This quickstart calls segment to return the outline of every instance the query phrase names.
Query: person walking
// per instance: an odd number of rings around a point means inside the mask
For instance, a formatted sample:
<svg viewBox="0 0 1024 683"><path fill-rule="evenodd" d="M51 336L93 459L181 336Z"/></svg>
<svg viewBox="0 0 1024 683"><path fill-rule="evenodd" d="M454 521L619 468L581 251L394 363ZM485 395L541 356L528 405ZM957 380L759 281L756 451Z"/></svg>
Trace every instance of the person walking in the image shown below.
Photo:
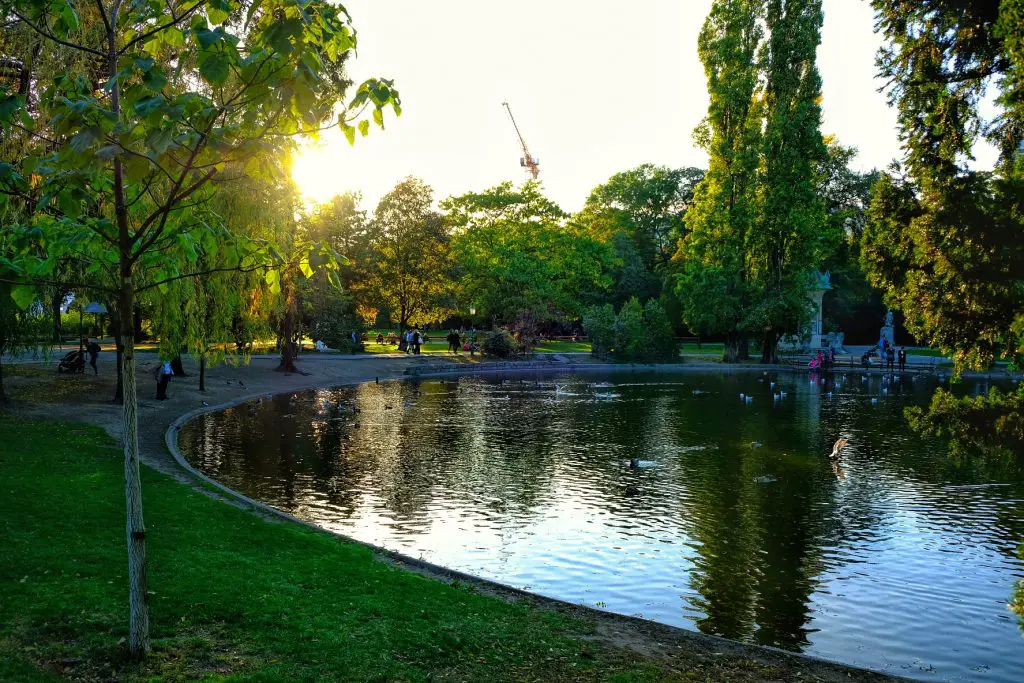
<svg viewBox="0 0 1024 683"><path fill-rule="evenodd" d="M94 375L98 375L98 369L97 365L98 355L101 349L101 348L97 342L93 340L88 340L86 347L86 350L89 356L89 362L94 370Z"/></svg>
<svg viewBox="0 0 1024 683"><path fill-rule="evenodd" d="M164 361L158 367L156 376L157 382L157 400L167 400L167 387L174 373L173 372L170 361Z"/></svg>
<svg viewBox="0 0 1024 683"><path fill-rule="evenodd" d="M904 372L906 364L907 354L905 347L901 347L898 354L898 360L899 368L900 372Z"/></svg>
<svg viewBox="0 0 1024 683"><path fill-rule="evenodd" d="M414 355L420 355L420 351L422 342L422 336L418 328L414 328L412 335L412 339L413 351Z"/></svg>

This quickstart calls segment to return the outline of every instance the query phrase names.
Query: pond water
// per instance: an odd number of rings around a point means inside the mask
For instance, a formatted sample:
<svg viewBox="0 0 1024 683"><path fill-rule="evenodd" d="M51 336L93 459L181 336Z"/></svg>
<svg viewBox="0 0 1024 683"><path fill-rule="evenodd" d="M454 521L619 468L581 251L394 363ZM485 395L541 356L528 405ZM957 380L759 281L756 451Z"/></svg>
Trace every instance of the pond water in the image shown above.
<svg viewBox="0 0 1024 683"><path fill-rule="evenodd" d="M901 675L938 680L1024 681L1024 641L1019 619L1007 609L1014 585L1024 572L1015 550L1024 539L1024 477L952 464L940 444L910 434L901 413L906 405L926 403L935 380L893 381L853 373L828 379L796 374L678 372L669 375L629 371L586 375L545 375L394 382L276 396L197 418L182 429L178 440L185 456L208 475L248 495L350 537L549 596L753 643L776 646ZM840 435L851 440L837 468L826 457ZM985 391L980 383L966 382L962 391Z"/></svg>

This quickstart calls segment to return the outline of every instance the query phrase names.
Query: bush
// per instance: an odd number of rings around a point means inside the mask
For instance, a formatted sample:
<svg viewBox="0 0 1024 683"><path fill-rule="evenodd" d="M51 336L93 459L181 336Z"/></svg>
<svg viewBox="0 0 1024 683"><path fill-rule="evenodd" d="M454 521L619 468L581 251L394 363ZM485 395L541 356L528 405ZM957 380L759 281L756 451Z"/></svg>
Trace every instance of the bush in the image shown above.
<svg viewBox="0 0 1024 683"><path fill-rule="evenodd" d="M643 307L637 298L633 297L623 305L617 316L610 304L592 307L584 313L583 326L592 346L592 351L595 355L609 357L622 361L637 362L674 361L678 359L678 346L671 323L662 305L657 300L651 299Z"/></svg>
<svg viewBox="0 0 1024 683"><path fill-rule="evenodd" d="M610 355L614 346L616 317L614 309L610 303L602 306L594 306L586 310L583 315L583 329L591 344L593 354L599 356L606 356Z"/></svg>
<svg viewBox="0 0 1024 683"><path fill-rule="evenodd" d="M679 346L674 334L674 328L667 312L658 300L650 299L644 307L644 317L646 325L646 332L648 337L647 354L650 359L661 361L674 361L678 359L679 353Z"/></svg>
<svg viewBox="0 0 1024 683"><path fill-rule="evenodd" d="M364 347L361 339L361 335L363 330L361 320L355 315L346 299L337 299L331 301L314 315L311 327L311 337L316 341L323 341L326 346L344 353L362 352ZM358 341L353 341L351 336L355 331Z"/></svg>
<svg viewBox="0 0 1024 683"><path fill-rule="evenodd" d="M488 355L501 358L507 358L515 355L516 349L516 344L510 334L505 330L497 330L487 334L482 345L482 351Z"/></svg>

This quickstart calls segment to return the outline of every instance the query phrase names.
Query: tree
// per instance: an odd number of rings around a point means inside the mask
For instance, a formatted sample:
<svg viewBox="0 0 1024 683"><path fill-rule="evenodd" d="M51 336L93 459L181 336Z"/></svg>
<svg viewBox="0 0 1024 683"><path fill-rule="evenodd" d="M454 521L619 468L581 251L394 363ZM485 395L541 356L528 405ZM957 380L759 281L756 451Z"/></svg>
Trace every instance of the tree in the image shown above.
<svg viewBox="0 0 1024 683"><path fill-rule="evenodd" d="M704 170L691 167L677 169L649 164L642 164L636 168L613 175L607 182L594 188L576 220L591 227L596 236L608 241L616 234L624 234L631 239L637 252L647 267L653 272L666 265L673 255L678 241L685 233L685 214L693 202L695 188L703 177Z"/></svg>
<svg viewBox="0 0 1024 683"><path fill-rule="evenodd" d="M0 163L0 196L19 202L33 213L13 230L35 246L5 265L19 282L49 286L57 259L73 256L87 263L88 273L116 269L117 281L97 288L117 299L122 354L124 443L130 618L128 648L136 656L149 648L145 539L140 482L132 316L139 293L207 273L195 267L200 252L218 252L234 269L265 269L282 261L266 244L237 239L206 211L214 179L231 165L257 175L289 148L292 136L315 132L329 123L348 85L342 65L355 46L355 35L344 9L318 0L299 5L278 0L243 3L236 0L134 3L75 0L0 0L0 14L56 51L58 46L82 55L90 68L56 72L29 109L29 97L4 85L0 95L0 123L4 137L15 136L22 142L21 153ZM386 104L398 108L398 96L387 81L371 80L360 86L339 122L349 137L355 136L350 112L370 105L379 124ZM368 132L368 122L359 121L360 131ZM88 19L88 30L82 30L82 16Z"/></svg>
<svg viewBox="0 0 1024 683"><path fill-rule="evenodd" d="M952 354L957 375L964 370L988 368L1001 356L1019 365L1024 361L1024 90L1021 73L1024 66L1024 4L1020 0L976 2L874 0L878 29L890 43L879 54L880 73L888 80L906 152L905 167L895 166L875 184L860 259L873 284L883 290L887 303L903 311L907 327L915 336ZM1020 396L995 392L979 399L959 401L940 388L927 412L911 412L912 424L926 431L954 436L950 447L957 453L959 443L984 454L1010 447L1020 458ZM983 133L1000 149L999 161L991 172L969 167L973 146ZM978 105L982 95L993 86L998 87L998 116L984 121Z"/></svg>
<svg viewBox="0 0 1024 683"><path fill-rule="evenodd" d="M693 136L709 155L709 169L696 189L693 204L687 215L687 233L681 241L675 259L681 262L676 287L684 306L683 318L689 328L726 336L723 360L734 363L743 356L752 290L747 242L756 214L755 178L758 166L761 131L761 102L754 96L758 81L757 53L763 34L759 21L759 3L752 0L716 0L705 22L698 38L698 53L704 65L710 98L708 114Z"/></svg>
<svg viewBox="0 0 1024 683"><path fill-rule="evenodd" d="M371 226L372 261L367 286L387 309L397 316L400 329L441 320L452 310L451 296L453 287L448 236L443 217L432 209L432 189L419 178L409 177L400 182L379 201Z"/></svg>
<svg viewBox="0 0 1024 683"><path fill-rule="evenodd" d="M613 257L611 248L574 227L565 225L566 213L542 194L539 183L530 180L517 189L509 181L479 193L471 193L447 199L441 204L453 233L453 252L460 276L461 294L465 306L472 306L495 325L508 323L523 315L537 322L561 320L578 316L584 305L596 301L609 287Z"/></svg>
<svg viewBox="0 0 1024 683"><path fill-rule="evenodd" d="M592 352L599 356L609 356L621 361L633 362L678 361L678 345L667 315L659 302L653 298L644 305L634 296L622 306L617 315L610 304L589 307L583 314L583 327L592 344Z"/></svg>
<svg viewBox="0 0 1024 683"><path fill-rule="evenodd" d="M757 329L764 331L762 363L776 363L778 337L787 330L800 329L808 317L808 280L811 270L819 265L831 247L834 237L825 234L826 223L824 209L815 185L817 165L827 158L820 128L821 79L816 66L816 56L823 17L820 0L767 0L764 20L769 37L761 49L765 80L763 91L765 120L758 183L758 213L754 230L749 232L748 251L751 257L751 279L759 291L752 322Z"/></svg>

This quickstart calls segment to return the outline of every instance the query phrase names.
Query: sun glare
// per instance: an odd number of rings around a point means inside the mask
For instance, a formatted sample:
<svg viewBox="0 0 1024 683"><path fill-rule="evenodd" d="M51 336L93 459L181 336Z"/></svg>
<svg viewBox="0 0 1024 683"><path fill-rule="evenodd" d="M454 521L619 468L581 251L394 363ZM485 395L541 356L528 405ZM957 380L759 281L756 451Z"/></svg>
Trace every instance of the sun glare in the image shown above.
<svg viewBox="0 0 1024 683"><path fill-rule="evenodd" d="M352 188L345 183L341 170L342 165L338 163L339 151L334 140L324 140L320 142L304 145L296 155L292 164L292 177L305 199L313 203L323 203L328 201L335 195Z"/></svg>

